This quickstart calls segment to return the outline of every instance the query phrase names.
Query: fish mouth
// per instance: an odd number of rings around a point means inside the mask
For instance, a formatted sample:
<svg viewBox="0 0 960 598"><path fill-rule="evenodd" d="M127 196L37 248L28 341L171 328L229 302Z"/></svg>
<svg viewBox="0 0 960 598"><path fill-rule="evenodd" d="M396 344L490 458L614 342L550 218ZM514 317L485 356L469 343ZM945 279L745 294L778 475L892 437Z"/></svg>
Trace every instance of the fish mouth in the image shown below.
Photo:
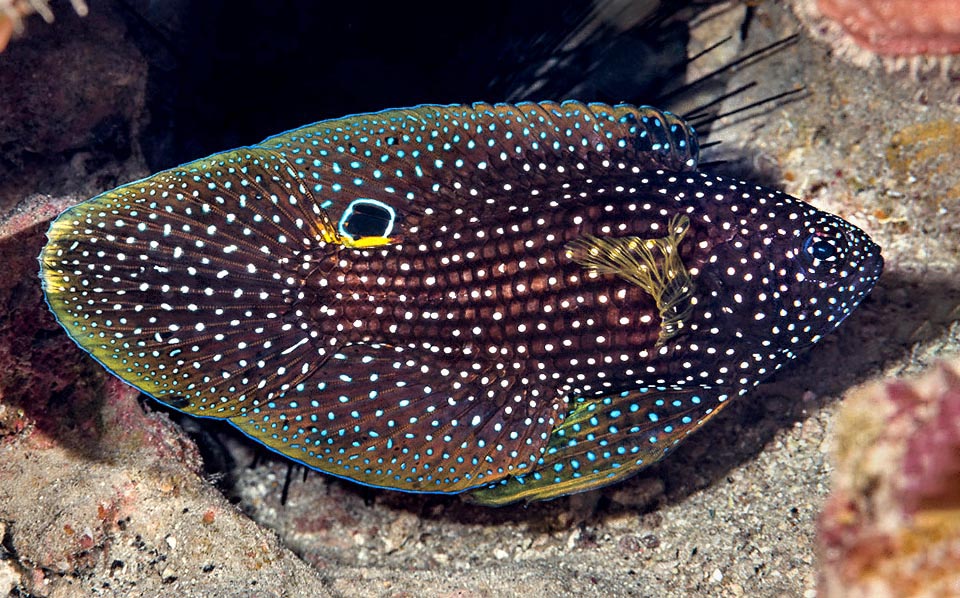
<svg viewBox="0 0 960 598"><path fill-rule="evenodd" d="M843 291L847 297L852 296L853 300L848 302L851 309L855 308L872 290L882 273L884 265L881 247L869 237L866 233L850 224L845 223L847 228L844 232L847 242L855 258L851 266L855 266L855 270L841 282L847 288Z"/></svg>
<svg viewBox="0 0 960 598"><path fill-rule="evenodd" d="M885 262L881 252L882 248L871 240L867 248L866 257L859 266L859 281L854 285L863 297L871 291L882 274Z"/></svg>
<svg viewBox="0 0 960 598"><path fill-rule="evenodd" d="M840 325L867 297L876 285L883 271L884 263L880 247L871 241L865 257L859 264L856 272L852 274L840 285L834 286L833 290L843 294L844 300L837 302L831 306L830 313L835 317L826 329L825 334Z"/></svg>

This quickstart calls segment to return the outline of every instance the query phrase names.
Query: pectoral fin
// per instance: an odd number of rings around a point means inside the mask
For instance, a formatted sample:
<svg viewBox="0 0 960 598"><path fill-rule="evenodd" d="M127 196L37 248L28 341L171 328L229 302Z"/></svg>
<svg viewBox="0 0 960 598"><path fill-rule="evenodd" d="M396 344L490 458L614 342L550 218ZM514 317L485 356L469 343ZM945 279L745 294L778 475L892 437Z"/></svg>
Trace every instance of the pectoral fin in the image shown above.
<svg viewBox="0 0 960 598"><path fill-rule="evenodd" d="M587 235L571 242L566 246L566 256L575 262L601 274L614 274L647 291L655 300L661 319L661 329L657 343L658 347L683 330L691 309L690 301L694 288L688 272L680 256L679 245L690 226L689 218L683 214L671 219L667 236L661 238L645 239L638 237L596 237Z"/></svg>

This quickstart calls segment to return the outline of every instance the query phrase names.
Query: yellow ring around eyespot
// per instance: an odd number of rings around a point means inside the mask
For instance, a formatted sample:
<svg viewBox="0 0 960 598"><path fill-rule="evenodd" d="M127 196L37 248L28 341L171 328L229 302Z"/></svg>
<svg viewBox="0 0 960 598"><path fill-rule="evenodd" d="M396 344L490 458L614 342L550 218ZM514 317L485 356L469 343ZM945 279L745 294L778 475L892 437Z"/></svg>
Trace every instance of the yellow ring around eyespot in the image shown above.
<svg viewBox="0 0 960 598"><path fill-rule="evenodd" d="M345 247L360 249L382 246L395 243L397 238L379 236L363 237L355 240L345 236L340 236L340 243Z"/></svg>

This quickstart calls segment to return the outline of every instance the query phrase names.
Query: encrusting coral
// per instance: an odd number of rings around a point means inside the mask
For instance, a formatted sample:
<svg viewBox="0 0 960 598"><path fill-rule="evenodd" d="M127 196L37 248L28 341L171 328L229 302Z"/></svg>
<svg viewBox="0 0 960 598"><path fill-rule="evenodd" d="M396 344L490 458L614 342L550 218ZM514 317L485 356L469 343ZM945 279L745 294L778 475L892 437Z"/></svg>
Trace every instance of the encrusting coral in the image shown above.
<svg viewBox="0 0 960 598"><path fill-rule="evenodd" d="M0 52L3 52L14 33L21 33L24 27L23 20L28 16L35 13L40 15L48 24L54 20L54 15L47 0L0 0ZM71 0L71 4L78 15L85 16L88 12L88 8L84 0Z"/></svg>
<svg viewBox="0 0 960 598"><path fill-rule="evenodd" d="M939 364L922 378L874 383L857 390L845 405L839 419L834 450L835 470L832 491L820 519L820 587L825 597L882 597L960 596L960 408L960 360Z"/></svg>

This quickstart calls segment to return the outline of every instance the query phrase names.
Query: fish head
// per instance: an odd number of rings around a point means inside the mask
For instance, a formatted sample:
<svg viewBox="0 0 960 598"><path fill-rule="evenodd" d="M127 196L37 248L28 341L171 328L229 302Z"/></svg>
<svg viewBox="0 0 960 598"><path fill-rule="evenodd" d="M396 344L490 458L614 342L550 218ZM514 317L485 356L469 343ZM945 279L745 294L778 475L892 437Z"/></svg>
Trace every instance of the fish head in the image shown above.
<svg viewBox="0 0 960 598"><path fill-rule="evenodd" d="M883 260L879 246L861 229L837 216L820 210L809 209L795 242L786 255L791 256L788 271L794 282L789 298L796 310L793 315L810 327L811 343L835 329L864 299L874 287L883 269Z"/></svg>
<svg viewBox="0 0 960 598"><path fill-rule="evenodd" d="M835 215L822 211L807 203L779 192L766 191L740 206L729 235L712 248L699 279L699 297L710 306L707 310L713 321L707 320L704 324L730 338L743 349L752 352L753 361L770 360L779 361L780 356L793 357L835 329L865 298L876 284L884 266L880 248L863 230Z"/></svg>

